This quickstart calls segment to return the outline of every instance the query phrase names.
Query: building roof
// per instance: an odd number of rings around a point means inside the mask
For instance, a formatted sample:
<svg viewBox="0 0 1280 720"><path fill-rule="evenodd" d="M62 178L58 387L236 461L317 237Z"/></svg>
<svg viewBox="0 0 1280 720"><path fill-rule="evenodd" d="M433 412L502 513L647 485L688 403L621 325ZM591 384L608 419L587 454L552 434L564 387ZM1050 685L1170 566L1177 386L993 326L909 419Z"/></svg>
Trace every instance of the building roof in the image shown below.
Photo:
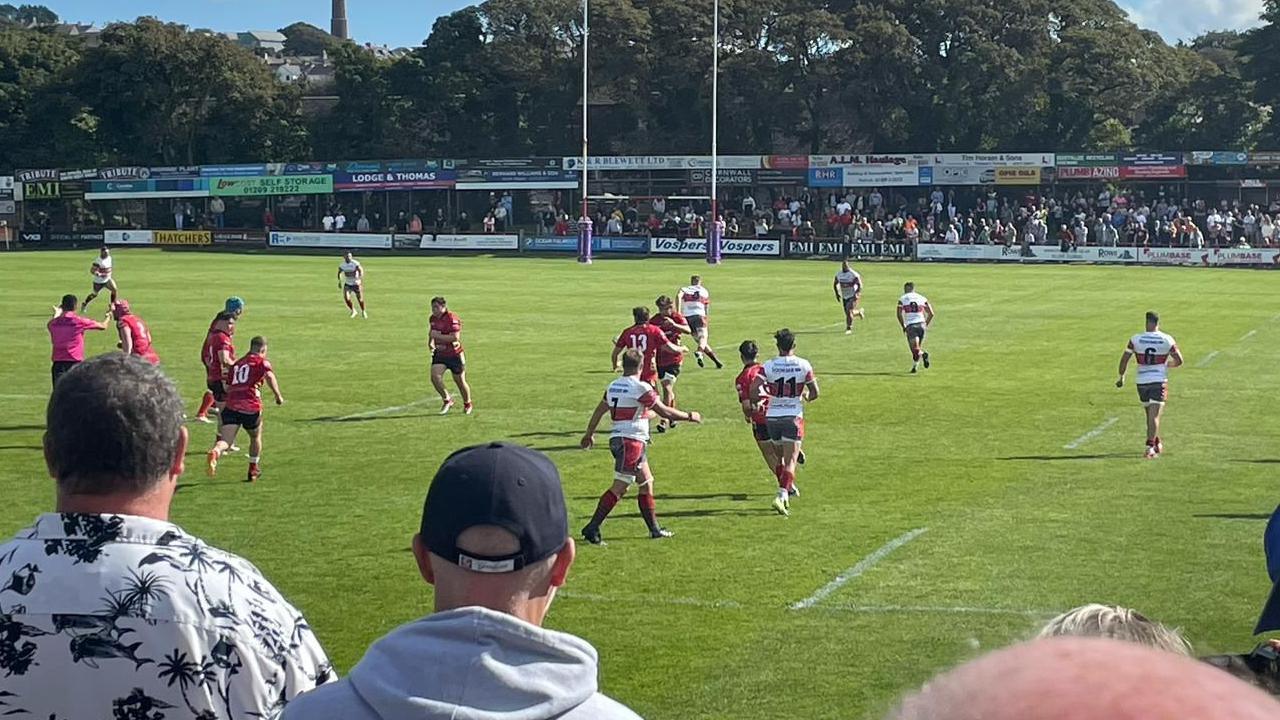
<svg viewBox="0 0 1280 720"><path fill-rule="evenodd" d="M277 31L250 30L243 33L260 42L283 43L287 39L285 35Z"/></svg>

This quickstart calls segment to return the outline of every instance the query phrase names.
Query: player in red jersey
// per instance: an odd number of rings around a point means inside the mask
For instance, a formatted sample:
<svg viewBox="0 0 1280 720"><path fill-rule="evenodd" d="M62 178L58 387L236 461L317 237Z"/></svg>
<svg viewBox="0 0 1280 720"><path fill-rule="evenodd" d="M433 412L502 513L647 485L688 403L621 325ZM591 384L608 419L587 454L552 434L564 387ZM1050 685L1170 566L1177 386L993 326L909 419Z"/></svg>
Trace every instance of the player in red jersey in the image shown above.
<svg viewBox="0 0 1280 720"><path fill-rule="evenodd" d="M670 342L662 330L649 322L650 318L649 308L636 306L633 310L634 325L624 329L615 342L611 358L612 367L614 372L620 371L619 358L625 349L635 349L643 355L643 362L640 373L640 380L651 385L658 385L658 376L655 366L655 359L659 348L664 348L671 353L683 355L686 351L685 347Z"/></svg>
<svg viewBox="0 0 1280 720"><path fill-rule="evenodd" d="M141 318L136 315L132 314L128 301L122 299L111 304L111 314L116 321L120 342L119 347L125 355L135 355L155 365L160 364L160 359L152 348L152 339L148 328Z"/></svg>
<svg viewBox="0 0 1280 720"><path fill-rule="evenodd" d="M230 383L227 389L226 405L222 413L219 438L206 457L209 477L215 477L219 459L231 446L239 429L243 428L250 433L249 464L246 482L253 482L261 476L259 465L262 448L262 405L259 387L265 382L272 392L277 405L283 405L285 401L280 391L277 379L271 365L266 358L268 347L266 339L260 336L252 338L249 353L233 364L229 372Z"/></svg>
<svg viewBox="0 0 1280 720"><path fill-rule="evenodd" d="M665 346L660 346L656 353L656 366L664 404L673 408L677 407L676 400L676 383L680 374L684 356L680 353L673 353ZM659 313L650 319L650 323L660 328L670 343L680 345L681 335L692 335L692 331L683 315L675 311L675 302L669 297L664 295L657 298L655 302ZM676 421L660 421L655 428L656 432L664 433L668 427L675 428Z"/></svg>
<svg viewBox="0 0 1280 720"><path fill-rule="evenodd" d="M454 405L443 379L444 372L449 369L464 402L464 413L470 415L473 411L472 393L466 378L464 349L460 341L461 322L457 315L448 310L445 298L437 296L431 300L431 315L429 337L429 346L432 352L431 380L442 401L441 415L447 414Z"/></svg>
<svg viewBox="0 0 1280 720"><path fill-rule="evenodd" d="M752 394L756 378L763 373L763 366L757 362L758 354L758 346L753 340L745 340L739 347L740 357L743 364L743 369L735 380L737 394L746 422L751 425L754 438L771 473L775 473L777 467L781 462L777 446L770 441L766 423L768 396L758 397Z"/></svg>
<svg viewBox="0 0 1280 720"><path fill-rule="evenodd" d="M234 314L223 312L217 315L212 323L201 352L201 361L206 369L207 390L204 395L195 419L199 422L206 423L212 422L208 417L208 412L213 408L220 412L226 400L226 387L229 382L229 371L235 360L233 341L236 320Z"/></svg>

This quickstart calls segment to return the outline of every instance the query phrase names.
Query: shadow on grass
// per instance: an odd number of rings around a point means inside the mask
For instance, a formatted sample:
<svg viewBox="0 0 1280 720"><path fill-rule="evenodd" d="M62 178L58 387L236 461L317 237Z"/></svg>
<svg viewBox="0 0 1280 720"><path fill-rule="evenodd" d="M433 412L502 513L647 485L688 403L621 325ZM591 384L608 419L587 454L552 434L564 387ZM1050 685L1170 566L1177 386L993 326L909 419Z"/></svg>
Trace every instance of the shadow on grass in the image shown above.
<svg viewBox="0 0 1280 720"><path fill-rule="evenodd" d="M35 444L37 445L16 445L0 446L0 451L40 451L44 449L41 445Z"/></svg>
<svg viewBox="0 0 1280 720"><path fill-rule="evenodd" d="M530 449L542 452L578 451L582 451L583 450L579 444L571 444L567 445L542 446L532 445L528 445Z"/></svg>
<svg viewBox="0 0 1280 720"><path fill-rule="evenodd" d="M1133 459L1141 457L1133 453L1110 453L1108 454L1070 455L1042 455L1002 457L997 459L1003 461L1072 461L1107 459Z"/></svg>
<svg viewBox="0 0 1280 720"><path fill-rule="evenodd" d="M1193 514L1194 518L1209 519L1240 520L1268 520L1272 517L1272 513L1210 513L1206 514Z"/></svg>
<svg viewBox="0 0 1280 720"><path fill-rule="evenodd" d="M510 439L533 438L576 437L580 437L584 432L580 429L576 430L560 431L546 431L530 432L510 435L506 436ZM596 433L600 434L601 430Z"/></svg>
<svg viewBox="0 0 1280 720"><path fill-rule="evenodd" d="M11 425L7 426L0 426L0 432L9 431L29 431L44 430L47 428L43 425Z"/></svg>
<svg viewBox="0 0 1280 720"><path fill-rule="evenodd" d="M379 421L445 417L435 413L419 413L415 414L392 414L363 417L333 416L325 416L302 419L296 422L321 423L362 423Z"/></svg>
<svg viewBox="0 0 1280 720"><path fill-rule="evenodd" d="M657 514L659 520L670 518L698 518L721 517L750 517L766 515L777 515L773 508L761 508L746 510L712 509L698 510L680 510L664 511L659 507ZM609 518L623 518L639 519L643 517L637 512L632 513L612 514Z"/></svg>
<svg viewBox="0 0 1280 720"><path fill-rule="evenodd" d="M1249 464L1280 464L1280 459L1263 458L1265 459L1234 459L1230 461L1234 463Z"/></svg>

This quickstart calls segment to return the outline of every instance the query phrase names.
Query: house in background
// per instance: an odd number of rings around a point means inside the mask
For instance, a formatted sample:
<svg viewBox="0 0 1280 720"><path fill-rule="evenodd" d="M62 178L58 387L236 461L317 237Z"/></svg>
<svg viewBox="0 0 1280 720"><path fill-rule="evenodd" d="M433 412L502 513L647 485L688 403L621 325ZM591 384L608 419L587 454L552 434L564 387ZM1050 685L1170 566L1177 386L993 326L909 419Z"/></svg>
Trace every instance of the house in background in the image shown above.
<svg viewBox="0 0 1280 720"><path fill-rule="evenodd" d="M236 39L239 44L253 51L257 54L268 53L274 54L283 52L286 36L278 31L270 31L252 30L236 34Z"/></svg>

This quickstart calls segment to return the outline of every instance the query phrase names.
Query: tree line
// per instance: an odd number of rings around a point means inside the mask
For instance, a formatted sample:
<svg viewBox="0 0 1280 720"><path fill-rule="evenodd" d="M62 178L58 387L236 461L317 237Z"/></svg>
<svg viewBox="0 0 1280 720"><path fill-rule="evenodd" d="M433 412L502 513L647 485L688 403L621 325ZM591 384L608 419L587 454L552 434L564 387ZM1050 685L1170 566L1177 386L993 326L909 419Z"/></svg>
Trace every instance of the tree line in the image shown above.
<svg viewBox="0 0 1280 720"><path fill-rule="evenodd" d="M721 0L720 143L724 154L1056 150L1091 151L1280 148L1280 118L1272 110L1280 101L1280 0L1266 0L1260 28L1246 32L1212 32L1176 46L1137 26L1112 0ZM301 23L284 28L294 52L326 50L337 67L327 111L304 112L304 87L279 83L261 60L225 37L147 18L108 27L92 45L49 28L43 7L0 5L0 167L153 165L410 157L508 157L576 154L580 149L582 21L580 0L489 0L438 19L420 48L388 60ZM591 0L589 107L593 153L684 154L705 152L710 142L712 0Z"/></svg>

